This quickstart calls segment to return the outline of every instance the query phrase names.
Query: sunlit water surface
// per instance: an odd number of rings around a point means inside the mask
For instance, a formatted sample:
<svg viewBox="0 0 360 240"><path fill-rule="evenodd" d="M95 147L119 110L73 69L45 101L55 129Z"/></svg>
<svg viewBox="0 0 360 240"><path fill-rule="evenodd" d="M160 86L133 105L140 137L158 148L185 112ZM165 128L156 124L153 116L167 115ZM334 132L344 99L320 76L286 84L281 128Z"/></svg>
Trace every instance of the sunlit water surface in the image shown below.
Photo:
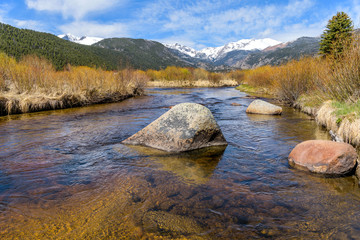
<svg viewBox="0 0 360 240"><path fill-rule="evenodd" d="M307 116L293 109L284 107L283 116L248 115L244 112L252 99L244 98L245 94L230 88L217 89L150 89L147 96L130 99L119 103L100 105L82 108L0 117L0 239L150 239L154 238L173 239L179 238L198 239L300 238L311 239L355 239L360 237L360 191L356 177L336 178L322 178L289 168L287 156L296 144L308 139L328 139L328 134ZM168 110L170 106L184 102L193 102L203 104L211 110L229 144L226 149L216 148L180 154L171 154L143 147L124 146L120 142L143 128ZM243 106L231 106L236 102Z"/></svg>

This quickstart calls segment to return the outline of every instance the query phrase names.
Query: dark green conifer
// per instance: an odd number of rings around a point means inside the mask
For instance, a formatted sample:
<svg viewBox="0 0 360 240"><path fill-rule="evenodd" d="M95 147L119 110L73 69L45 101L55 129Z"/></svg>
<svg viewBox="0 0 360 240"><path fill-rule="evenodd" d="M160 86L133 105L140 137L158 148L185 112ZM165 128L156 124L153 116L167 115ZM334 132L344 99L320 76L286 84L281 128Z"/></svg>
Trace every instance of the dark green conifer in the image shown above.
<svg viewBox="0 0 360 240"><path fill-rule="evenodd" d="M343 12L339 12L330 19L322 36L321 37L322 39L320 43L320 54L327 55L331 55L335 57L335 58L339 57L342 53L345 47L349 45L352 41L353 23L349 16Z"/></svg>

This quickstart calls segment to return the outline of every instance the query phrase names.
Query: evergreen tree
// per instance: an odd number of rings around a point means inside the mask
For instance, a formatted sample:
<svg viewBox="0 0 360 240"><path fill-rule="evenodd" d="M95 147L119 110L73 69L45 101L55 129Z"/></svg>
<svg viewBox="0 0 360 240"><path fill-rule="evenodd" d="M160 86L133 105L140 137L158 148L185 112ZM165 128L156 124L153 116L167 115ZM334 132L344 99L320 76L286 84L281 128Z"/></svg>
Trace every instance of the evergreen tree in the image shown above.
<svg viewBox="0 0 360 240"><path fill-rule="evenodd" d="M333 55L336 59L342 53L346 45L350 44L352 40L353 22L347 14L343 12L339 12L330 19L322 36L321 37L322 39L320 43L320 53L324 55Z"/></svg>

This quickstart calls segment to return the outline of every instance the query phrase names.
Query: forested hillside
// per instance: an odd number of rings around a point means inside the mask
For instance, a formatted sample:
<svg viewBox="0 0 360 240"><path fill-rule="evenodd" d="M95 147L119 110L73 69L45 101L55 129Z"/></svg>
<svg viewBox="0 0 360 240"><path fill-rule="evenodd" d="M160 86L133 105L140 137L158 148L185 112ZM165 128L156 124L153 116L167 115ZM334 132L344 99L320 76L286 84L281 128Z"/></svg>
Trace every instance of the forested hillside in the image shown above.
<svg viewBox="0 0 360 240"><path fill-rule="evenodd" d="M120 53L105 49L94 47L86 46L74 43L61 39L54 35L30 30L20 29L4 24L0 23L0 50L17 59L19 59L23 56L33 54L49 59L57 69L63 69L66 64L76 65L81 65L93 67L101 67L107 69L117 69L119 62L126 62L126 57Z"/></svg>
<svg viewBox="0 0 360 240"><path fill-rule="evenodd" d="M128 60L130 65L138 69L162 69L172 65L177 66L194 66L191 63L174 55L169 49L159 42L141 39L121 38L109 38L98 42L92 45L106 49L110 49L123 54L130 57L126 60Z"/></svg>
<svg viewBox="0 0 360 240"><path fill-rule="evenodd" d="M54 35L30 30L16 28L9 25L0 23L0 50L11 56L19 60L23 56L34 54L47 59L51 61L57 70L61 70L68 64L75 66L80 66L100 67L107 70L112 70L120 68L129 67L137 69L158 69L165 68L172 65L181 66L192 66L189 63L173 55L165 46L158 42L139 39L106 39L97 44L90 46L83 45L64 40Z"/></svg>

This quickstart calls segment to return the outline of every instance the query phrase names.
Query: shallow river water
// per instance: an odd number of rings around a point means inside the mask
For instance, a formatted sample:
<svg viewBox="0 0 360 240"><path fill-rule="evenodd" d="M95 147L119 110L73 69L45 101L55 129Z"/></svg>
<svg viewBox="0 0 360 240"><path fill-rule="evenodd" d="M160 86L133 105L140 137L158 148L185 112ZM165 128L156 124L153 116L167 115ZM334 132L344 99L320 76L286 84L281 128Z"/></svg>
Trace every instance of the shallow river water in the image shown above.
<svg viewBox="0 0 360 240"><path fill-rule="evenodd" d="M283 116L249 115L245 113L246 107L253 99L244 98L245 94L231 88L205 89L149 89L146 96L129 99L119 103L99 105L82 108L0 117L0 239L175 239L179 238L196 239L256 239L260 238L295 239L360 239L360 191L356 177L334 178L324 178L289 168L287 156L296 144L309 139L328 139L328 134L307 116L293 109L284 107ZM120 142L141 129L167 111L169 107L182 102L201 103L211 110L229 144L226 148L213 148L181 154L171 154L143 147L124 146ZM231 106L236 102L243 106Z"/></svg>

